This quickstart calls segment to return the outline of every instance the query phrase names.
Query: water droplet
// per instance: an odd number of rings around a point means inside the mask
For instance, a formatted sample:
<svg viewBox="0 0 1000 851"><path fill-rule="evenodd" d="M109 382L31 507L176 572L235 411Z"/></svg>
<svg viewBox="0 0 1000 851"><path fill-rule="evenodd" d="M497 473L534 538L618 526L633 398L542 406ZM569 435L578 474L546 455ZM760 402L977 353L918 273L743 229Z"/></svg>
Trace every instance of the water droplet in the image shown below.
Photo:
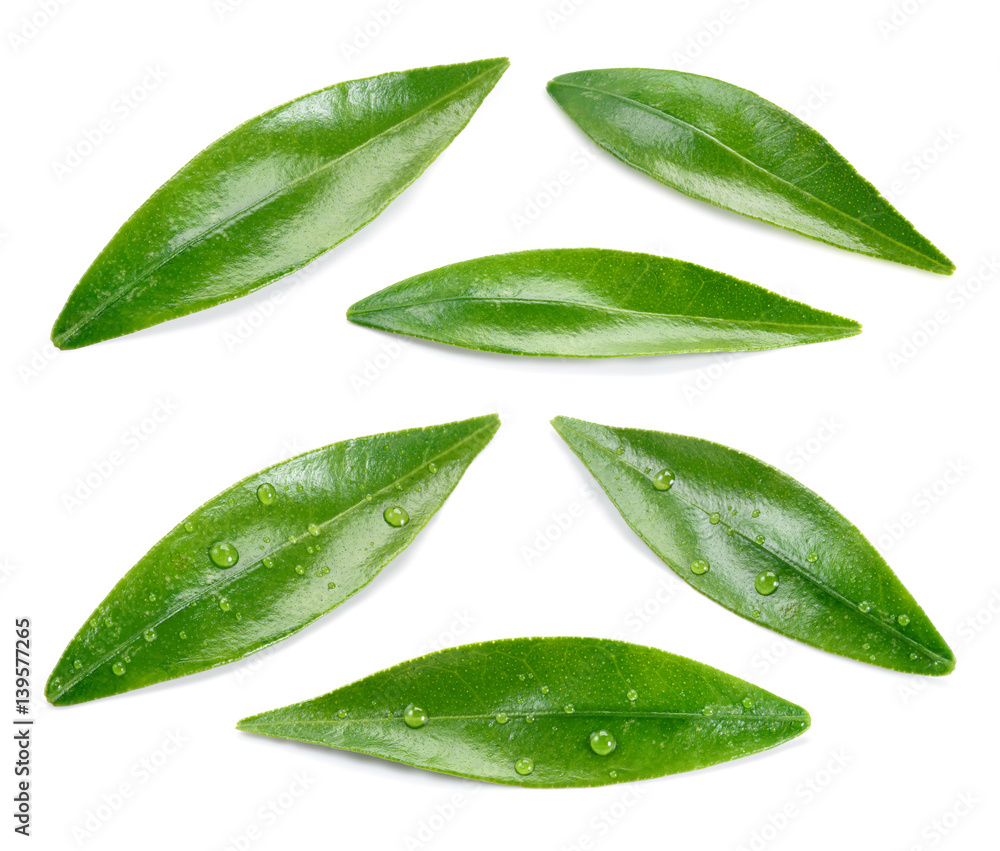
<svg viewBox="0 0 1000 851"><path fill-rule="evenodd" d="M866 614L870 612L872 607L870 603L862 601L858 606L859 611Z"/></svg>
<svg viewBox="0 0 1000 851"><path fill-rule="evenodd" d="M908 625L910 621L909 617L904 614L898 615L897 621L899 625L904 627Z"/></svg>
<svg viewBox="0 0 1000 851"><path fill-rule="evenodd" d="M239 555L236 547L230 543L220 542L216 542L210 547L209 556L212 563L221 568L230 568L238 562Z"/></svg>
<svg viewBox="0 0 1000 851"><path fill-rule="evenodd" d="M675 480L674 473L668 469L663 469L654 476L652 480L653 487L659 491L669 491Z"/></svg>
<svg viewBox="0 0 1000 851"><path fill-rule="evenodd" d="M508 723L508 717L505 713L501 712L495 716L497 723L502 724Z"/></svg>
<svg viewBox="0 0 1000 851"><path fill-rule="evenodd" d="M755 518L759 517L760 515L760 510L755 508L752 512L751 516Z"/></svg>
<svg viewBox="0 0 1000 851"><path fill-rule="evenodd" d="M622 446L618 446L615 450L616 454L620 456L624 454L625 450L626 449Z"/></svg>
<svg viewBox="0 0 1000 851"><path fill-rule="evenodd" d="M296 565L294 569L295 573L299 575L304 575L305 571L304 567L301 565Z"/></svg>
<svg viewBox="0 0 1000 851"><path fill-rule="evenodd" d="M754 704L752 698L747 697L742 700L742 704L744 708L749 709L753 708Z"/></svg>
<svg viewBox="0 0 1000 851"><path fill-rule="evenodd" d="M187 639L187 635L185 631L180 631L179 636L182 640L186 640Z"/></svg>
<svg viewBox="0 0 1000 851"><path fill-rule="evenodd" d="M296 484L296 490L297 492L301 492L305 489L301 483L297 483L299 484Z"/></svg>
<svg viewBox="0 0 1000 851"><path fill-rule="evenodd" d="M523 673L519 673L518 676L519 680L524 681L526 678L525 674Z"/></svg>
<svg viewBox="0 0 1000 851"><path fill-rule="evenodd" d="M592 733L589 738L590 746L594 753L600 756L605 756L609 755L615 750L617 743L614 735L605 730L600 730Z"/></svg>
<svg viewBox="0 0 1000 851"><path fill-rule="evenodd" d="M263 505L270 505L275 501L277 494L276 490L272 484L265 482L258 486L256 493L258 501Z"/></svg>
<svg viewBox="0 0 1000 851"><path fill-rule="evenodd" d="M869 643L865 643L862 645L862 649L866 650L870 649L870 645Z"/></svg>
<svg viewBox="0 0 1000 851"><path fill-rule="evenodd" d="M429 463L428 468L429 472L433 474L437 472L438 468L437 467L434 463Z"/></svg>
<svg viewBox="0 0 1000 851"><path fill-rule="evenodd" d="M818 554L814 551L807 554L806 558L807 562L812 563L816 563L818 560Z"/></svg>
<svg viewBox="0 0 1000 851"><path fill-rule="evenodd" d="M329 590L332 590L336 588L336 584L333 582L329 582L327 586Z"/></svg>
<svg viewBox="0 0 1000 851"><path fill-rule="evenodd" d="M518 775L525 776L530 775L534 769L534 763L532 759L525 757L517 760L515 764L515 770Z"/></svg>
<svg viewBox="0 0 1000 851"><path fill-rule="evenodd" d="M633 701L637 700L638 696L638 692L634 689L630 689L627 693L627 697L629 701Z"/></svg>
<svg viewBox="0 0 1000 851"><path fill-rule="evenodd" d="M144 631L144 637L147 642L152 642L157 638L157 634L153 628L150 628Z"/></svg>
<svg viewBox="0 0 1000 851"><path fill-rule="evenodd" d="M721 519L721 515L717 512L712 512L709 516L709 520L710 524L715 525L719 523Z"/></svg>
<svg viewBox="0 0 1000 851"><path fill-rule="evenodd" d="M411 728L416 729L424 726L427 722L429 717L426 711L419 707L411 703L404 709L403 719L406 725Z"/></svg>
<svg viewBox="0 0 1000 851"><path fill-rule="evenodd" d="M115 662L112 666L112 670L115 675L120 676L125 675L126 671L125 665L120 662Z"/></svg>
<svg viewBox="0 0 1000 851"><path fill-rule="evenodd" d="M275 563L273 558L269 557L265 557L262 561L263 566L266 568L272 568Z"/></svg>
<svg viewBox="0 0 1000 851"><path fill-rule="evenodd" d="M540 690L542 694L548 694L550 690L548 686L546 685L542 685L544 686L541 686Z"/></svg>
<svg viewBox="0 0 1000 851"><path fill-rule="evenodd" d="M348 713L349 712L345 709L343 708L339 710L337 714L338 718L343 719L347 717Z"/></svg>
<svg viewBox="0 0 1000 851"><path fill-rule="evenodd" d="M697 575L704 575L709 569L709 563L703 559L699 559L692 562L690 568L692 572Z"/></svg>
<svg viewBox="0 0 1000 851"><path fill-rule="evenodd" d="M915 652L910 652L909 656L911 660L915 660L919 658L919 654Z"/></svg>
<svg viewBox="0 0 1000 851"><path fill-rule="evenodd" d="M609 776L612 780L613 779L617 778L617 772L613 770L609 772Z"/></svg>
<svg viewBox="0 0 1000 851"><path fill-rule="evenodd" d="M526 723L532 723L536 720L535 719L534 715L532 715L528 714L525 719Z"/></svg>
<svg viewBox="0 0 1000 851"><path fill-rule="evenodd" d="M756 577L754 582L755 590L760 594L766 596L775 592L779 585L779 580L777 576L773 571L766 570L759 573Z"/></svg>
<svg viewBox="0 0 1000 851"><path fill-rule="evenodd" d="M219 606L222 611L227 612L231 610L231 605L227 598L222 597L219 602Z"/></svg>
<svg viewBox="0 0 1000 851"><path fill-rule="evenodd" d="M187 521L182 525L186 532L191 532L194 530L194 526L191 521Z"/></svg>
<svg viewBox="0 0 1000 851"><path fill-rule="evenodd" d="M75 660L73 664L75 669L79 670L83 668L83 664L81 660L77 659L78 660Z"/></svg>
<svg viewBox="0 0 1000 851"><path fill-rule="evenodd" d="M563 708L567 714L571 714L575 711L575 707L571 704L566 704Z"/></svg>
<svg viewBox="0 0 1000 851"><path fill-rule="evenodd" d="M307 528L309 534L315 537L319 536L321 531L319 527L315 523L310 523Z"/></svg>
<svg viewBox="0 0 1000 851"><path fill-rule="evenodd" d="M712 715L714 711L711 706L707 706L703 708L702 713L703 715L708 716Z"/></svg>
<svg viewBox="0 0 1000 851"><path fill-rule="evenodd" d="M755 541L758 545L762 545L765 541L765 537L762 535L758 535L755 537Z"/></svg>
<svg viewBox="0 0 1000 851"><path fill-rule="evenodd" d="M385 510L383 515L386 522L391 526L398 528L405 526L409 521L409 516L405 509L397 506L388 508Z"/></svg>
<svg viewBox="0 0 1000 851"><path fill-rule="evenodd" d="M732 528L727 528L726 532L727 536L733 536L735 532L736 531Z"/></svg>

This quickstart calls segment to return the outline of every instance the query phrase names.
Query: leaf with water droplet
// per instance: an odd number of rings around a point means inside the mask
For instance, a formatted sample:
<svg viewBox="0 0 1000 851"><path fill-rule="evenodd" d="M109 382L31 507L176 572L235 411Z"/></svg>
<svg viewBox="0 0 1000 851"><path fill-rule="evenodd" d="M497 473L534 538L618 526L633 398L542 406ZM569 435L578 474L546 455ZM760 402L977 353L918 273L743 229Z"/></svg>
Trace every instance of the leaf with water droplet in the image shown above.
<svg viewBox="0 0 1000 851"><path fill-rule="evenodd" d="M494 414L454 423L347 440L295 457L241 481L203 505L154 546L116 586L69 643L46 688L46 697L55 705L74 704L123 692L233 662L291 635L333 609L364 587L416 537L456 486L467 468L499 428L499 419ZM406 509L406 525L390 525L382 515L390 508ZM257 496L263 482L275 485L275 499L266 505ZM131 653L133 659L125 666L124 654ZM187 532L186 523L192 522L196 531Z"/></svg>
<svg viewBox="0 0 1000 851"><path fill-rule="evenodd" d="M480 258L436 269L393 285L358 302L348 310L348 318L357 324L468 348L510 354L573 357L611 357L697 352L761 350L844 338L861 333L858 323L786 298L754 284L688 262L646 254L592 248L535 250Z"/></svg>
<svg viewBox="0 0 1000 851"><path fill-rule="evenodd" d="M908 673L935 675L951 673L955 663L951 649L876 549L845 517L812 491L780 471L742 452L705 440L668 433L607 426L559 416L552 425L598 481L630 527L682 580L733 612L807 644L857 660ZM659 491L645 470L669 468L676 477L669 491ZM705 560L712 568L700 574L690 568L694 560ZM751 516L754 504L767 506L758 517ZM871 653L862 646L870 637Z"/></svg>
<svg viewBox="0 0 1000 851"><path fill-rule="evenodd" d="M597 786L657 777L713 765L772 748L803 733L809 725L809 716L803 709L749 683L698 662L657 649L603 638L512 638L450 648L386 669L318 698L245 718L237 725L239 730L367 754L423 768L485 781L533 787ZM521 674L527 669L550 686L546 696Z"/></svg>
<svg viewBox="0 0 1000 851"><path fill-rule="evenodd" d="M423 68L341 83L296 99L245 122L201 152L154 193L117 232L72 291L52 330L52 341L61 349L78 348L133 332L241 297L300 269L371 222L433 162L461 132L509 65L505 58Z"/></svg>
<svg viewBox="0 0 1000 851"><path fill-rule="evenodd" d="M590 138L623 162L686 195L845 249L943 274L952 274L955 265L913 227L822 135L797 117L751 92L720 80L679 71L621 68L576 72L557 77L548 84L549 94Z"/></svg>

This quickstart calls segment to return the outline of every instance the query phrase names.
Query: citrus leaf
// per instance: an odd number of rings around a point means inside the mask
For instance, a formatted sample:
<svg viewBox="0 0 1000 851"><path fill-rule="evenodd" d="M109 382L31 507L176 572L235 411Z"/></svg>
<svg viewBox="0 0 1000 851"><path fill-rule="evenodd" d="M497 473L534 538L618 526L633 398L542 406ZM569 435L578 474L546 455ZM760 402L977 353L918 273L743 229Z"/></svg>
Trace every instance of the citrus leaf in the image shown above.
<svg viewBox="0 0 1000 851"><path fill-rule="evenodd" d="M548 83L549 94L596 143L627 164L692 197L846 249L940 273L952 274L955 265L924 237L815 130L790 113L751 92L719 80L683 72L645 69L611 69L576 72L560 76Z"/></svg>
<svg viewBox="0 0 1000 851"><path fill-rule="evenodd" d="M46 685L46 698L55 705L68 705L113 695L232 662L291 635L344 602L376 577L383 567L404 550L445 501L469 465L499 428L499 419L492 415L439 426L382 434L337 443L277 464L232 486L188 516L150 550L111 591L69 644Z"/></svg>
<svg viewBox="0 0 1000 851"><path fill-rule="evenodd" d="M952 672L955 662L951 649L875 548L833 507L793 478L748 455L705 440L661 432L605 426L559 416L552 425L591 472L632 529L683 580L730 611L787 636L849 658L912 674L941 675Z"/></svg>
<svg viewBox="0 0 1000 851"><path fill-rule="evenodd" d="M129 333L244 296L304 266L369 223L428 167L461 131L509 65L505 58L432 67L341 83L300 98L246 122L202 151L150 197L118 231L72 292L53 328L52 340L61 349L77 348Z"/></svg>
<svg viewBox="0 0 1000 851"><path fill-rule="evenodd" d="M769 749L801 734L810 724L805 710L751 684L696 661L648 647L603 638L510 638L446 649L387 669L312 700L263 713L238 722L240 730L362 753L454 775L504 784L543 788L605 785L662 776L705 767Z"/></svg>
<svg viewBox="0 0 1000 851"><path fill-rule="evenodd" d="M858 323L804 305L755 285L691 263L652 255L599 248L535 250L480 258L450 265L410 278L363 299L348 310L348 318L357 324L474 349L511 354L574 357L609 357L694 352L759 350L843 338L861 332Z"/></svg>

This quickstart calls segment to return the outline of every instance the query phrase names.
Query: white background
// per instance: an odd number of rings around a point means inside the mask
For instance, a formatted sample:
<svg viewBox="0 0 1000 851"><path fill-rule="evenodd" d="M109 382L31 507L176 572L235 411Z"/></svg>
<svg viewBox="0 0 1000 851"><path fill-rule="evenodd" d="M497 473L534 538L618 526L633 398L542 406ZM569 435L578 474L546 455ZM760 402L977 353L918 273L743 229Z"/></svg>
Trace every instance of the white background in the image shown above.
<svg viewBox="0 0 1000 851"><path fill-rule="evenodd" d="M32 618L36 694L74 631L117 580L179 517L245 475L291 454L345 438L498 411L505 424L425 532L367 591L263 656L174 683L67 709L38 705L33 779L35 847L200 848L252 847L519 848L987 848L997 838L997 661L1000 584L996 571L995 282L975 278L997 250L996 5L982 0L892 3L706 0L702 2L469 3L458 0L399 0L389 25L348 58L343 47L387 3L281 0L64 1L34 36L23 37L23 15L45 17L42 1L12 0L1 14L4 191L0 203L0 263L6 296L0 319L4 394L0 630L10 660L15 616ZM681 653L750 680L810 709L814 725L803 737L772 752L716 768L628 786L546 792L486 786L359 756L236 733L239 717L317 695L444 643L541 634L616 636ZM357 76L509 54L512 66L457 141L379 219L300 276L227 306L80 351L53 353L47 333L72 286L123 220L193 154L243 120L306 92ZM798 645L731 615L682 583L635 537L547 423L556 414L702 436L747 451L793 474L849 516L878 546L957 652L954 675L929 681L863 665ZM485 254L563 245L659 252L719 269L864 323L861 337L766 353L569 362L488 355L392 337L346 323L348 304L416 272ZM853 254L689 200L597 152L545 94L545 81L562 72L616 66L679 68L736 82L805 117L885 194L959 266L951 279ZM125 460L80 504L67 507L66 495L115 449ZM113 130L67 173L57 167L104 117ZM165 400L175 410L137 445L124 437ZM359 382L390 340L400 346L389 366ZM577 502L583 514L557 535L550 524ZM125 783L131 794L112 812L105 802ZM184 740L175 754L161 751L171 734ZM10 667L0 713L11 712ZM7 762L2 799L14 789ZM119 99L139 86L132 108Z"/></svg>

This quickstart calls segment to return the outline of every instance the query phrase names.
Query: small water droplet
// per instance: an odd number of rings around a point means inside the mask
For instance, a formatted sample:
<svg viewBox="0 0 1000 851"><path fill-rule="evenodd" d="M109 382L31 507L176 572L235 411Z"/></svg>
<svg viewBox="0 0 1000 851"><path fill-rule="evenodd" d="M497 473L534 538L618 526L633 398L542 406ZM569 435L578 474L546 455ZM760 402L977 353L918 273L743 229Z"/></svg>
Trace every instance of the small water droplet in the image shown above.
<svg viewBox="0 0 1000 851"><path fill-rule="evenodd" d="M343 719L347 717L348 713L349 712L345 709L343 708L339 710L337 714L338 718Z"/></svg>
<svg viewBox="0 0 1000 851"><path fill-rule="evenodd" d="M732 536L735 534L735 530L732 528L727 528L726 532L727 536Z"/></svg>
<svg viewBox="0 0 1000 851"><path fill-rule="evenodd" d="M814 551L807 554L806 558L807 562L812 563L816 563L818 560L818 554Z"/></svg>
<svg viewBox="0 0 1000 851"><path fill-rule="evenodd" d="M910 621L909 617L905 614L901 614L897 617L897 621L899 625L904 627L908 625Z"/></svg>
<svg viewBox="0 0 1000 851"><path fill-rule="evenodd" d="M219 602L219 606L222 611L227 612L231 610L231 605L227 598L222 597Z"/></svg>
<svg viewBox="0 0 1000 851"><path fill-rule="evenodd" d="M275 563L273 558L269 557L262 558L262 563L265 568L272 568Z"/></svg>
<svg viewBox="0 0 1000 851"><path fill-rule="evenodd" d="M911 660L915 660L919 658L919 654L916 653L916 652L912 652L908 655Z"/></svg>
<svg viewBox="0 0 1000 851"><path fill-rule="evenodd" d="M81 660L77 659L78 660L75 660L73 664L75 669L79 670L83 668L83 664Z"/></svg>
<svg viewBox="0 0 1000 851"><path fill-rule="evenodd" d="M238 562L239 555L237 549L233 544L222 542L216 542L210 547L209 556L212 563L221 568L230 568Z"/></svg>
<svg viewBox="0 0 1000 851"><path fill-rule="evenodd" d="M756 577L754 582L755 590L761 595L766 596L775 592L780 584L777 575L772 571L766 570L759 573Z"/></svg>
<svg viewBox="0 0 1000 851"><path fill-rule="evenodd" d="M615 451L616 455L620 456L624 454L625 450L626 449L622 446L618 446Z"/></svg>
<svg viewBox="0 0 1000 851"><path fill-rule="evenodd" d="M187 639L187 635L185 631L180 631L179 636L182 640L186 640Z"/></svg>
<svg viewBox="0 0 1000 851"><path fill-rule="evenodd" d="M433 463L429 463L428 468L429 472L433 474L437 472L438 470L437 466Z"/></svg>
<svg viewBox="0 0 1000 851"><path fill-rule="evenodd" d="M567 714L571 714L575 711L575 707L571 704L566 704L563 708Z"/></svg>
<svg viewBox="0 0 1000 851"><path fill-rule="evenodd" d="M609 772L609 776L612 780L613 779L617 778L617 772L613 770Z"/></svg>
<svg viewBox="0 0 1000 851"><path fill-rule="evenodd" d="M765 537L762 535L758 535L755 537L755 541L758 545L762 545L765 541Z"/></svg>
<svg viewBox="0 0 1000 851"><path fill-rule="evenodd" d="M419 707L411 703L404 710L403 720L408 727L415 729L422 727L428 722L428 715L426 711Z"/></svg>
<svg viewBox="0 0 1000 851"><path fill-rule="evenodd" d="M589 738L590 746L594 753L600 756L606 756L611 754L615 749L617 744L616 739L613 734L605 730L600 730L592 733Z"/></svg>
<svg viewBox="0 0 1000 851"><path fill-rule="evenodd" d="M336 586L334 582L329 582L327 586L329 590L332 590L336 588Z"/></svg>
<svg viewBox="0 0 1000 851"><path fill-rule="evenodd" d="M709 563L703 559L699 559L692 562L690 568L692 572L697 575L704 575L709 569Z"/></svg>
<svg viewBox="0 0 1000 851"><path fill-rule="evenodd" d="M858 606L859 611L866 614L870 612L872 607L870 603L862 601Z"/></svg>
<svg viewBox="0 0 1000 851"><path fill-rule="evenodd" d="M709 516L709 522L713 525L717 525L721 520L721 515L717 512L712 512Z"/></svg>
<svg viewBox="0 0 1000 851"><path fill-rule="evenodd" d="M526 716L525 721L530 724L534 722L535 720L535 716L530 714Z"/></svg>
<svg viewBox="0 0 1000 851"><path fill-rule="evenodd" d="M299 484L296 484L296 490L297 492L301 492L305 489L301 483L297 483Z"/></svg>
<svg viewBox="0 0 1000 851"><path fill-rule="evenodd" d="M520 673L519 672L518 677L520 681L525 681L526 677L525 673Z"/></svg>
<svg viewBox="0 0 1000 851"><path fill-rule="evenodd" d="M304 575L305 571L304 567L301 565L296 565L294 568L295 573L299 575Z"/></svg>
<svg viewBox="0 0 1000 851"><path fill-rule="evenodd" d="M515 764L515 769L516 773L522 776L530 775L534 769L534 761L526 756L517 760Z"/></svg>
<svg viewBox="0 0 1000 851"><path fill-rule="evenodd" d="M256 491L256 495L259 502L263 505L269 505L273 503L277 496L276 490L272 484L266 482L259 485Z"/></svg>
<svg viewBox="0 0 1000 851"><path fill-rule="evenodd" d="M508 723L508 717L505 713L501 712L495 716L496 722L502 725Z"/></svg>
<svg viewBox="0 0 1000 851"><path fill-rule="evenodd" d="M707 706L703 708L702 713L703 715L708 716L712 715L715 712L711 706Z"/></svg>
<svg viewBox="0 0 1000 851"><path fill-rule="evenodd" d="M542 694L548 694L550 690L548 686L546 685L542 685L544 686L541 686L540 690Z"/></svg>
<svg viewBox="0 0 1000 851"><path fill-rule="evenodd" d="M638 692L634 689L630 689L627 693L627 697L629 701L636 701L638 697Z"/></svg>
<svg viewBox="0 0 1000 851"><path fill-rule="evenodd" d="M147 642L151 642L157 639L157 634L153 628L150 628L144 631L144 638Z"/></svg>
<svg viewBox="0 0 1000 851"><path fill-rule="evenodd" d="M186 532L191 532L194 530L194 526L191 521L187 521L182 525Z"/></svg>
<svg viewBox="0 0 1000 851"><path fill-rule="evenodd" d="M125 665L120 662L115 662L112 666L112 670L115 675L120 676L125 675L126 671Z"/></svg>
<svg viewBox="0 0 1000 851"><path fill-rule="evenodd" d="M315 537L319 536L321 531L319 527L315 523L310 523L307 528L309 534Z"/></svg>
<svg viewBox="0 0 1000 851"><path fill-rule="evenodd" d="M742 704L744 708L749 709L753 708L754 704L752 698L747 697L742 700Z"/></svg>
<svg viewBox="0 0 1000 851"><path fill-rule="evenodd" d="M383 515L386 522L391 526L398 528L405 526L409 521L409 516L405 509L397 506L388 508L385 510Z"/></svg>
<svg viewBox="0 0 1000 851"><path fill-rule="evenodd" d="M760 510L755 508L752 512L751 516L755 518L759 517L760 515Z"/></svg>
<svg viewBox="0 0 1000 851"><path fill-rule="evenodd" d="M653 487L659 491L669 491L674 483L675 479L674 473L668 469L663 469L656 474L652 480Z"/></svg>

